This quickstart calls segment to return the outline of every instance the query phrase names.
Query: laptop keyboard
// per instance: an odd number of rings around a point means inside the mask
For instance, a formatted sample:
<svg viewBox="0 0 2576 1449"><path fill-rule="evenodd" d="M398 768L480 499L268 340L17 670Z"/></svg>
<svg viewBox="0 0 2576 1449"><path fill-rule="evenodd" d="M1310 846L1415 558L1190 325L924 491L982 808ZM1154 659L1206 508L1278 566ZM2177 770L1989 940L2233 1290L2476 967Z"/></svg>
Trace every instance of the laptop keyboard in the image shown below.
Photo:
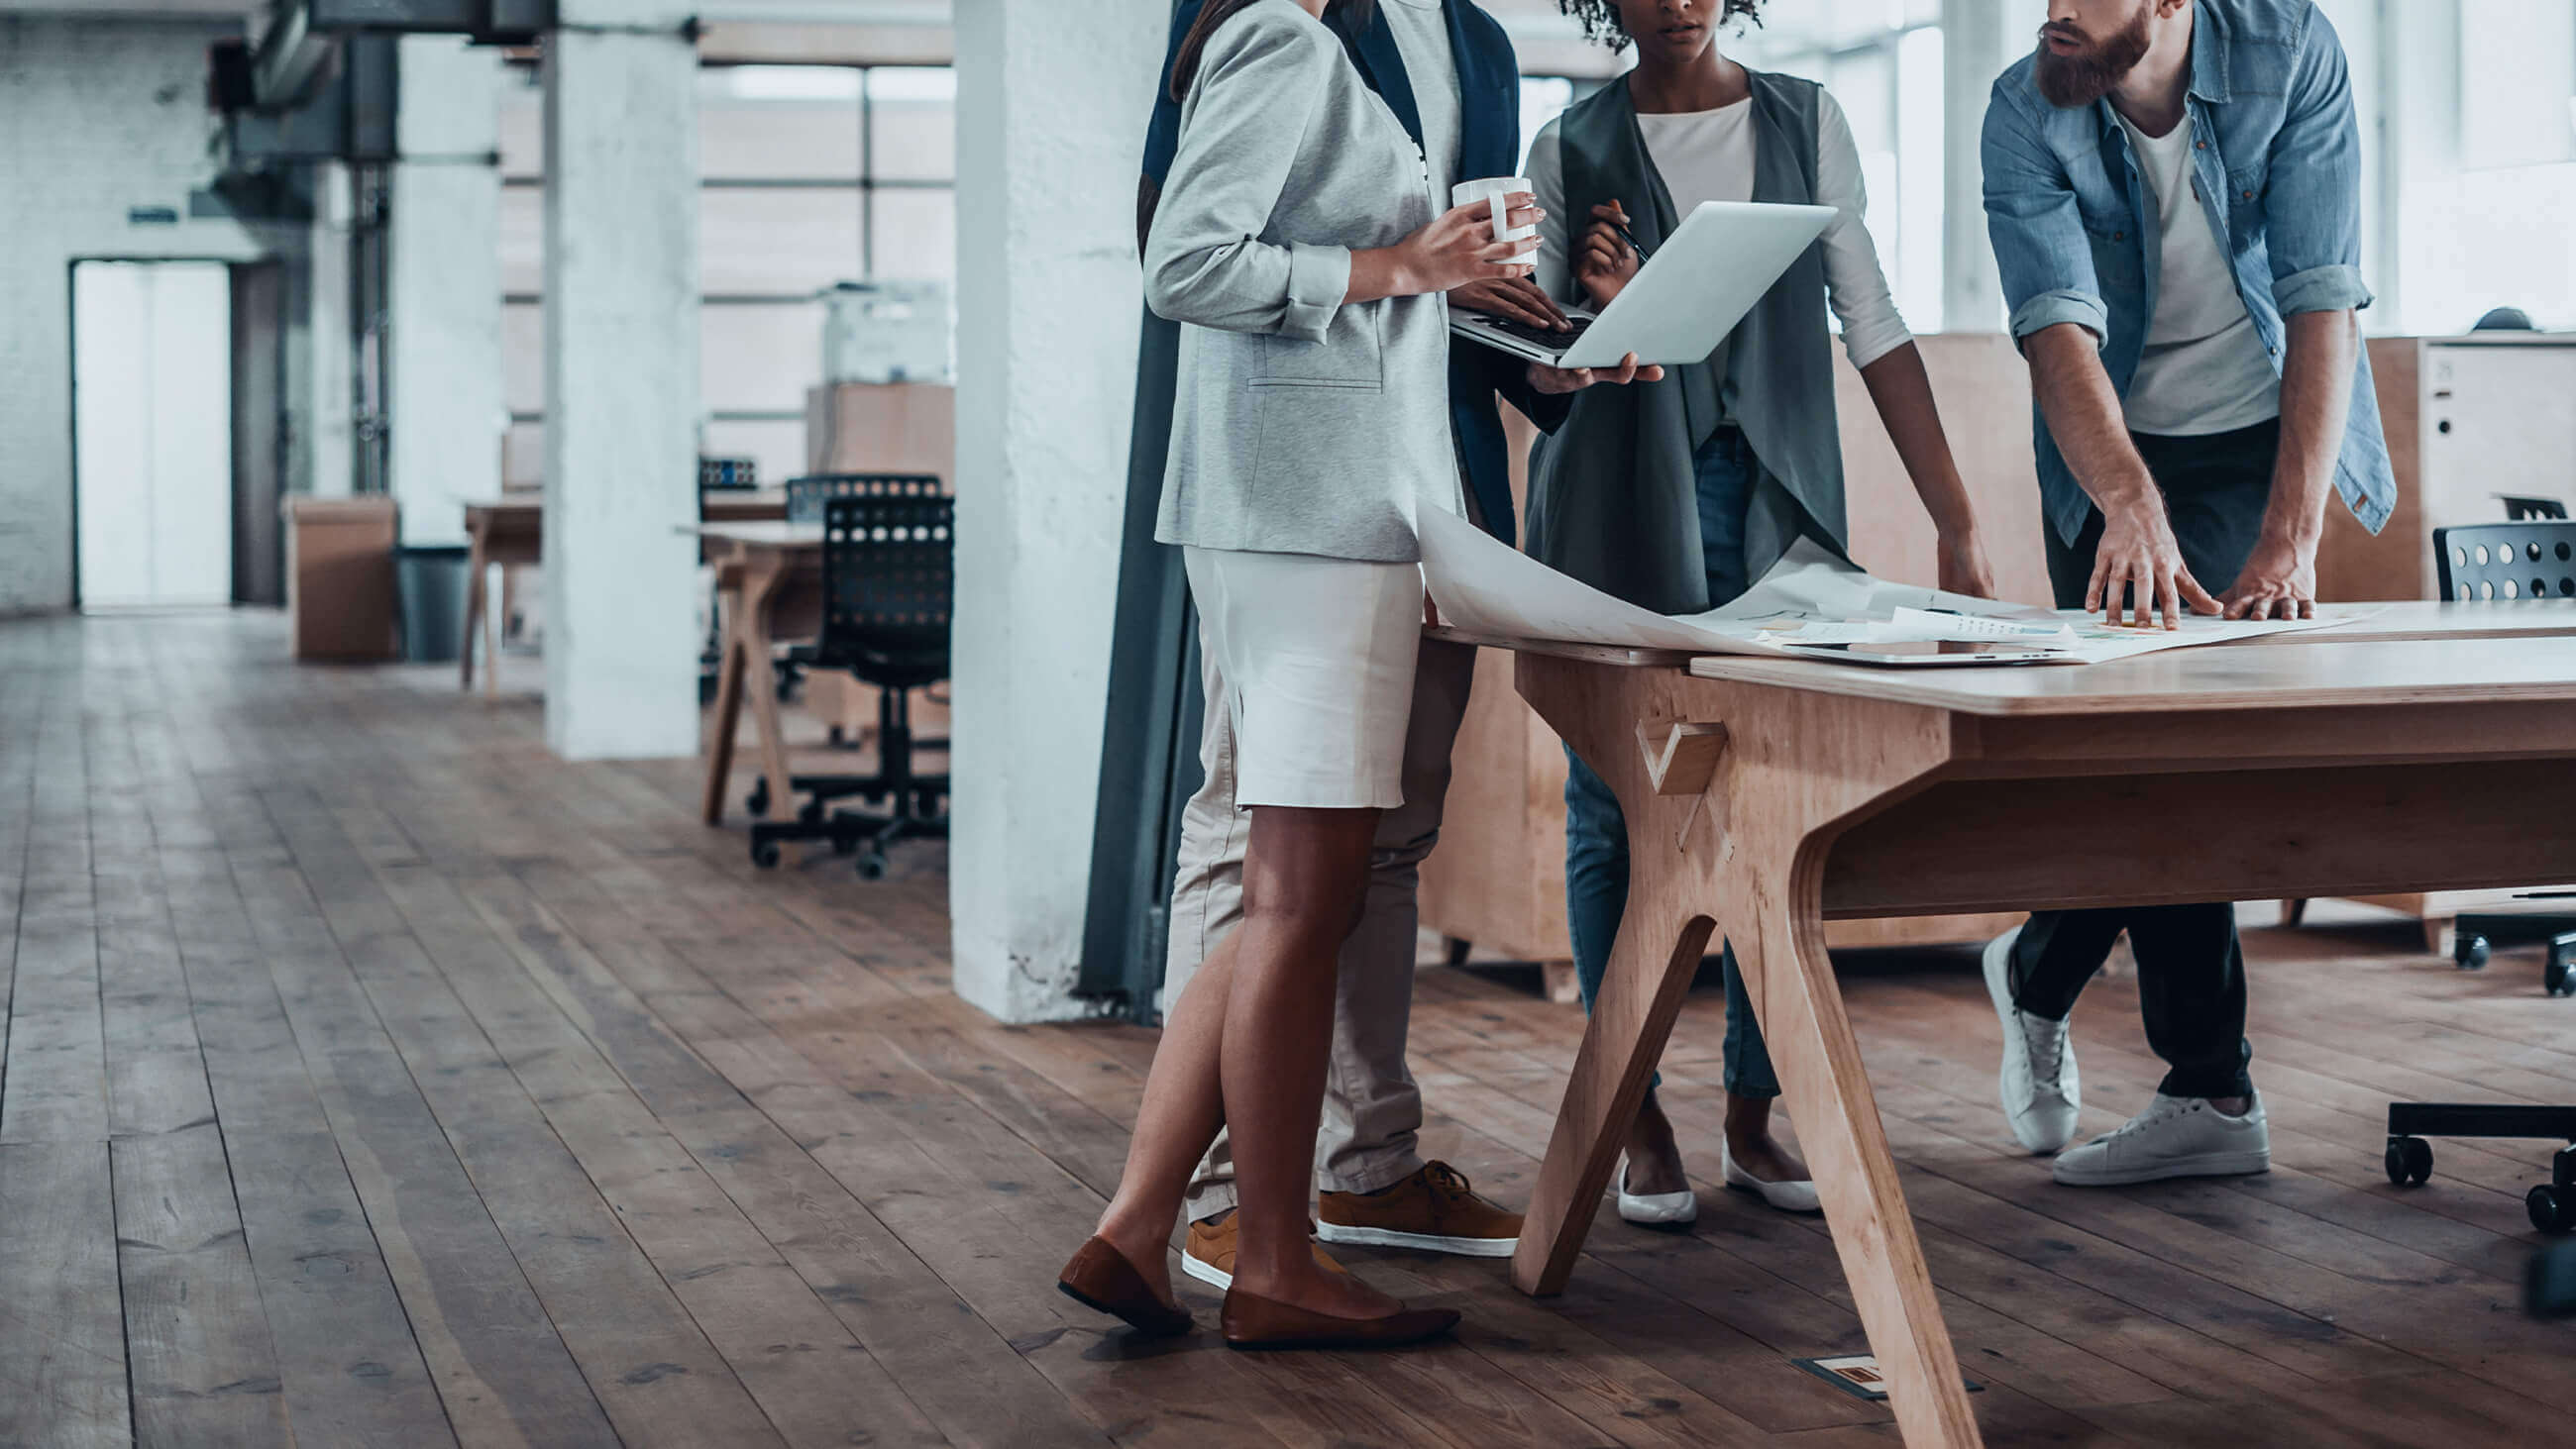
<svg viewBox="0 0 2576 1449"><path fill-rule="evenodd" d="M1572 346L1584 333L1594 319L1582 316L1569 316L1569 329L1561 330L1525 323L1515 319L1489 314L1477 314L1477 323L1530 343L1561 351Z"/></svg>

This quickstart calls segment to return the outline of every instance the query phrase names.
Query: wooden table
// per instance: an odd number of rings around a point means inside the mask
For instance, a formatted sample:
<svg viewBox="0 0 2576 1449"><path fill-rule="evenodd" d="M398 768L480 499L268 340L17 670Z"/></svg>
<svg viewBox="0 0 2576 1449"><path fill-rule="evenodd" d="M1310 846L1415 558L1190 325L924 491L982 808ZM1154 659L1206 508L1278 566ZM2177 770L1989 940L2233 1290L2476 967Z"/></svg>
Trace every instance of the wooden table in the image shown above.
<svg viewBox="0 0 2576 1449"><path fill-rule="evenodd" d="M775 642L812 635L820 615L823 526L777 522L710 523L688 530L701 538L716 569L723 639L714 716L706 746L701 816L709 826L721 823L739 716L747 696L753 713L771 817L791 809L792 789L772 660Z"/></svg>
<svg viewBox="0 0 2576 1449"><path fill-rule="evenodd" d="M490 565L519 566L541 563L543 527L543 492L529 489L524 494L464 502L463 509L470 550L468 587L460 661L461 688L472 690L475 670L475 645L478 628L483 632L487 659L498 661L499 622L486 601ZM702 495L702 514L708 524L784 520L786 511L785 490L707 490ZM486 667L486 694L496 693L496 669Z"/></svg>
<svg viewBox="0 0 2576 1449"><path fill-rule="evenodd" d="M1702 955L1721 922L1735 948L1859 1311L1907 1444L1958 1447L1982 1442L1824 946L1825 919L2316 896L2576 880L2576 603L2407 606L2345 629L2077 667L1900 670L1725 655L1677 663L1610 650L1515 644L1517 689L1619 795L1632 836L1629 905L1535 1189L1512 1272L1523 1291L1554 1294L1566 1283L1629 1126Z"/></svg>

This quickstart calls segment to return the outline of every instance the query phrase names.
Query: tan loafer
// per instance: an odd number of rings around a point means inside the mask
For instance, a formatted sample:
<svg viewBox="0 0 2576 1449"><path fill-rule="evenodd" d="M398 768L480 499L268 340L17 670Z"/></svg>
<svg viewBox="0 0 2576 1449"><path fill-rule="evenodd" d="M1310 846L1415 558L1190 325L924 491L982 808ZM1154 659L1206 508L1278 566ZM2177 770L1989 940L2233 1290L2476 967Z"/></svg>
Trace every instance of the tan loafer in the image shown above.
<svg viewBox="0 0 2576 1449"><path fill-rule="evenodd" d="M1189 1333L1196 1325L1190 1312L1157 1299L1139 1271L1115 1246L1094 1235L1081 1246L1059 1275L1059 1291L1085 1306L1121 1319L1139 1332L1156 1338Z"/></svg>
<svg viewBox="0 0 2576 1449"><path fill-rule="evenodd" d="M1511 1257L1517 1246L1523 1219L1476 1194L1465 1176L1443 1162L1433 1161L1410 1176L1375 1193L1323 1191L1318 1198L1318 1236L1326 1243L1416 1249L1475 1257Z"/></svg>
<svg viewBox="0 0 2576 1449"><path fill-rule="evenodd" d="M1397 1347L1420 1343L1452 1332L1462 1315L1450 1309L1402 1309L1382 1317L1362 1319L1338 1317L1263 1298L1240 1289L1230 1289L1226 1295L1221 1313L1222 1333L1229 1348L1241 1350L1330 1349Z"/></svg>

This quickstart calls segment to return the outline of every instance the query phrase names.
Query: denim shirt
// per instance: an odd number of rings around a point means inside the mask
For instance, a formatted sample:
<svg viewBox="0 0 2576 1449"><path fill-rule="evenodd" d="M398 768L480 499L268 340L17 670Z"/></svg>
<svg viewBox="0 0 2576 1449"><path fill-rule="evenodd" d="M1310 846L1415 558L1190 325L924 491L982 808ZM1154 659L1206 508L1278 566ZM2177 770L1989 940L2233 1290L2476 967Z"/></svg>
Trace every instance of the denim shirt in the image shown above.
<svg viewBox="0 0 2576 1449"><path fill-rule="evenodd" d="M2277 374L2283 364L2286 314L2366 308L2372 299L2360 276L2359 137L2343 50L2330 24L2310 0L2197 0L2186 111L2199 194L2231 263L2239 293ZM1985 204L2015 342L2054 325L2075 322L2095 334L2110 381L2125 400L2156 306L2161 244L2158 207L2127 136L2107 99L2074 110L2054 108L2036 88L2034 55L2007 69L1994 86L1981 137ZM2335 483L2356 517L2375 533L2391 515L2395 486L2365 349L2360 354ZM2067 542L2075 540L2094 506L2061 457L2044 419L2035 417L2036 454L2046 516Z"/></svg>

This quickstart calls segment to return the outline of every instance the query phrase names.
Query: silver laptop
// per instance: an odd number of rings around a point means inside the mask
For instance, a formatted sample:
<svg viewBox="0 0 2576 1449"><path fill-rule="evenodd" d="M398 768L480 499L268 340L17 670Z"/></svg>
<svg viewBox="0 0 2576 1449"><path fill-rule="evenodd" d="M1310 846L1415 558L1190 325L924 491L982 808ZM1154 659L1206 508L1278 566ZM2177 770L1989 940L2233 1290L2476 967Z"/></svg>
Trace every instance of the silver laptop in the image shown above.
<svg viewBox="0 0 2576 1449"><path fill-rule="evenodd" d="M1837 212L1832 206L1707 202L1698 206L1653 253L1617 298L1597 314L1578 308L1566 309L1574 330L1562 332L1456 307L1450 310L1451 332L1501 350L1560 368L1614 368L1632 351L1643 365L1703 362L1778 277L1818 237Z"/></svg>

